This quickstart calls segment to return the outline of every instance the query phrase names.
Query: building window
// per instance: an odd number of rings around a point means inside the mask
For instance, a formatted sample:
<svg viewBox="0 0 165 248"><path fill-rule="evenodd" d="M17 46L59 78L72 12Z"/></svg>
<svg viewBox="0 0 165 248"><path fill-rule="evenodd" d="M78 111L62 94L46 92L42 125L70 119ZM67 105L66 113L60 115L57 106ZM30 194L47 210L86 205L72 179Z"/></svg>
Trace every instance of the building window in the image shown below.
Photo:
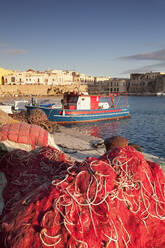
<svg viewBox="0 0 165 248"><path fill-rule="evenodd" d="M15 77L11 77L11 82L15 82Z"/></svg>

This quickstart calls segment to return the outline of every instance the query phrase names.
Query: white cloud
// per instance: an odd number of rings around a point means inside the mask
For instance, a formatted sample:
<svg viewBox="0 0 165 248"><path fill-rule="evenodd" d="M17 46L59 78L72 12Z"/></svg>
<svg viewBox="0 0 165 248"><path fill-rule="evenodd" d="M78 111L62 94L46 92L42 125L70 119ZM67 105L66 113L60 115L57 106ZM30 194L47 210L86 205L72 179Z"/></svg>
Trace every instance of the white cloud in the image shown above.
<svg viewBox="0 0 165 248"><path fill-rule="evenodd" d="M150 60L161 61L165 61L165 49L160 49L160 50L148 53L144 53L138 54L127 56L120 57L120 59L133 60Z"/></svg>
<svg viewBox="0 0 165 248"><path fill-rule="evenodd" d="M142 67L131 69L129 69L119 74L123 74L138 73L144 73L152 71L157 71L162 69L165 70L165 62L161 63L148 65Z"/></svg>

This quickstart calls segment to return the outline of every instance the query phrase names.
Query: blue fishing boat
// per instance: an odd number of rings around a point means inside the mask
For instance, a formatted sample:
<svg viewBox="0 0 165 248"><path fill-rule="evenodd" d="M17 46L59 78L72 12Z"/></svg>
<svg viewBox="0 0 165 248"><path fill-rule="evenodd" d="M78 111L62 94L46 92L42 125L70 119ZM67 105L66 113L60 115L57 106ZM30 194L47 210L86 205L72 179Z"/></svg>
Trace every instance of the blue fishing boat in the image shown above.
<svg viewBox="0 0 165 248"><path fill-rule="evenodd" d="M80 123L83 122L93 122L106 120L113 119L118 119L130 117L130 114L128 102L124 100L123 102L124 97L117 93L102 96L90 95L84 93L72 92L70 93L65 93L63 98L61 101L61 107L58 107L54 104L43 104L39 105L32 103L26 106L28 114L30 114L30 111L37 108L43 110L46 114L50 122L51 121L55 121L60 124Z"/></svg>

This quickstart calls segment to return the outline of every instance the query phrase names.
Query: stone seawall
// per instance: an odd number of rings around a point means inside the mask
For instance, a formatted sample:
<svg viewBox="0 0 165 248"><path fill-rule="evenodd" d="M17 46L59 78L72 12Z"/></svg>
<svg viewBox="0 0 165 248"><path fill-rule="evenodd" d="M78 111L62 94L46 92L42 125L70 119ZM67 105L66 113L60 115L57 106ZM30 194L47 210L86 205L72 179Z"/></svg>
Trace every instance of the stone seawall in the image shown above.
<svg viewBox="0 0 165 248"><path fill-rule="evenodd" d="M77 89L75 85L65 85L59 86L41 85L0 85L0 97L13 96L46 96L57 95L61 95L65 92L70 91ZM80 85L80 91L86 91L88 90L86 85L82 85L81 87Z"/></svg>

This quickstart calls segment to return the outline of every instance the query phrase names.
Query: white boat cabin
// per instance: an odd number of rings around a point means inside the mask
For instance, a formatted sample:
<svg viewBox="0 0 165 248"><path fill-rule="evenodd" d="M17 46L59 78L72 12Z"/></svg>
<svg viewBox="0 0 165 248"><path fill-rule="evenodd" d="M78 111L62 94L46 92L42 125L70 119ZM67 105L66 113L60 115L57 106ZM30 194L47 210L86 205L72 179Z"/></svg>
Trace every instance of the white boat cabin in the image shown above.
<svg viewBox="0 0 165 248"><path fill-rule="evenodd" d="M24 110L25 109L25 105L29 103L28 102L27 100L15 100L13 103L9 104L5 103L7 104L3 103L5 104L0 104L0 109L5 112L9 114L13 114L13 110L18 111Z"/></svg>
<svg viewBox="0 0 165 248"><path fill-rule="evenodd" d="M75 110L83 110L100 109L107 109L111 107L114 107L114 98L112 95L111 97L107 96L107 101L102 102L100 101L102 97L103 96L95 96L80 94L72 92L73 93L65 93L64 96L62 103L64 109ZM109 102L108 100L109 98Z"/></svg>
<svg viewBox="0 0 165 248"><path fill-rule="evenodd" d="M0 109L8 114L12 114L13 113L12 110L12 106L10 105L1 104L0 107Z"/></svg>
<svg viewBox="0 0 165 248"><path fill-rule="evenodd" d="M27 100L15 100L14 103L14 110L18 111L26 109L25 108L25 106L30 102Z"/></svg>

